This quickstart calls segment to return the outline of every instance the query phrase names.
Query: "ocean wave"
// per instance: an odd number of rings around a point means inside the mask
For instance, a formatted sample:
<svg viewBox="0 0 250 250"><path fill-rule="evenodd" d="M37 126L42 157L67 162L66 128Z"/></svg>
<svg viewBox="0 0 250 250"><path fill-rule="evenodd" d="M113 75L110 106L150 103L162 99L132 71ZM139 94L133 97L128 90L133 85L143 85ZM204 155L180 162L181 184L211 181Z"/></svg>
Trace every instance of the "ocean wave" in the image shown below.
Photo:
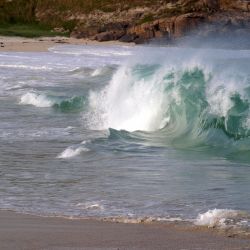
<svg viewBox="0 0 250 250"><path fill-rule="evenodd" d="M44 71L52 71L53 69L52 67L44 66L33 66L29 65L15 64L0 64L0 68L8 68L23 69L29 70Z"/></svg>
<svg viewBox="0 0 250 250"><path fill-rule="evenodd" d="M83 153L84 152L89 152L90 150L85 146L83 146L87 143L85 141L83 142L79 145L77 145L71 146L67 148L61 153L57 156L57 158L62 159L72 158L77 156Z"/></svg>
<svg viewBox="0 0 250 250"><path fill-rule="evenodd" d="M20 100L20 104L27 105L33 105L33 106L45 108L46 107L52 107L54 105L53 101L49 99L46 95L33 92L28 92L21 96Z"/></svg>
<svg viewBox="0 0 250 250"><path fill-rule="evenodd" d="M36 107L45 108L52 107L63 112L77 111L81 110L84 106L85 102L85 98L81 96L77 96L69 98L63 97L65 98L61 98L56 96L49 96L45 94L41 93L33 92L28 92L24 94L23 94L20 99L20 104L25 105L32 105Z"/></svg>
<svg viewBox="0 0 250 250"><path fill-rule="evenodd" d="M114 75L111 81L104 89L97 91L90 91L88 99L88 111L84 116L85 122L90 129L102 130L111 128L117 130L125 130L130 132L141 131L153 133L163 143L187 147L200 145L219 146L223 147L229 144L235 149L242 151L249 150L250 122L250 77L249 73L243 70L232 73L229 69L221 71L217 68L212 68L197 62L195 64L176 66L165 64L138 64L121 66Z"/></svg>
<svg viewBox="0 0 250 250"><path fill-rule="evenodd" d="M105 209L103 205L99 202L95 202L91 201L93 202L88 202L80 203L76 204L76 207L84 210L101 210L101 211Z"/></svg>
<svg viewBox="0 0 250 250"><path fill-rule="evenodd" d="M130 46L109 46L111 47L96 45L98 46L92 45L83 46L65 45L60 45L62 46L58 46L50 48L49 47L49 51L54 53L78 56L83 55L87 56L108 57L116 56L118 57L125 56L130 56L132 53L132 47Z"/></svg>
<svg viewBox="0 0 250 250"><path fill-rule="evenodd" d="M229 209L214 209L212 210L208 210L207 212L197 215L199 216L195 219L194 224L200 226L206 226L214 228L215 227L221 228L234 227L239 227L250 226L250 217L247 213L240 211Z"/></svg>

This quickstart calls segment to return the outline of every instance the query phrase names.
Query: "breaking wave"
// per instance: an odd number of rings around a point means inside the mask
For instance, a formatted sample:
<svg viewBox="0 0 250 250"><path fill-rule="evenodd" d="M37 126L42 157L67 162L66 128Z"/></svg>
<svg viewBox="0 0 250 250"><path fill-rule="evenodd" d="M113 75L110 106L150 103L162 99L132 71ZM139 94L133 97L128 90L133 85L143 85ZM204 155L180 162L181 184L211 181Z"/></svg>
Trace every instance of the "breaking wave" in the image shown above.
<svg viewBox="0 0 250 250"><path fill-rule="evenodd" d="M31 105L36 107L45 108L52 107L57 110L64 112L76 111L81 110L83 109L85 102L85 98L81 96L77 96L69 98L62 98L54 96L48 96L44 94L35 92L30 92L23 94L20 99L20 104L25 105Z"/></svg>
<svg viewBox="0 0 250 250"><path fill-rule="evenodd" d="M230 209L214 209L206 212L202 214L199 214L195 221L195 225L202 226L213 227L222 228L226 228L231 226L235 227L239 226L237 227L249 226L250 221L249 220L249 216L246 212L238 211Z"/></svg>
<svg viewBox="0 0 250 250"><path fill-rule="evenodd" d="M54 105L53 101L46 97L48 96L41 94L40 94L33 92L28 92L21 96L20 103L20 104L27 105L32 105L38 107L50 107Z"/></svg>
<svg viewBox="0 0 250 250"><path fill-rule="evenodd" d="M213 67L200 62L192 63L182 63L178 65L174 63L150 63L146 64L138 63L121 66L117 71L108 85L102 90L90 92L88 100L89 104L88 112L84 117L89 128L103 130L111 128L117 130L125 130L131 132L144 131L144 135L152 140L164 143L187 147L200 145L219 146L228 147L228 143L239 148L236 150L249 151L250 121L250 74L243 67L232 72L226 59Z"/></svg>

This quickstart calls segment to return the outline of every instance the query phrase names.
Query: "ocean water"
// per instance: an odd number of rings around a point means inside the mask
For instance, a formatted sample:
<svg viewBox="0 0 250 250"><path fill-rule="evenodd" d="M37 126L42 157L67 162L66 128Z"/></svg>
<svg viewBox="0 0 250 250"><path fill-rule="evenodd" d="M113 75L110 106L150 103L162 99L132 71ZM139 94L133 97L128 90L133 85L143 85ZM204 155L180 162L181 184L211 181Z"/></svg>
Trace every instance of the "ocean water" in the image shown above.
<svg viewBox="0 0 250 250"><path fill-rule="evenodd" d="M250 221L250 74L250 50L189 49L185 48L110 46L58 46L45 53L17 52L0 52L0 209L8 209L21 212L52 216L104 218L126 221L159 220L166 221L185 220L200 225L250 227Z"/></svg>

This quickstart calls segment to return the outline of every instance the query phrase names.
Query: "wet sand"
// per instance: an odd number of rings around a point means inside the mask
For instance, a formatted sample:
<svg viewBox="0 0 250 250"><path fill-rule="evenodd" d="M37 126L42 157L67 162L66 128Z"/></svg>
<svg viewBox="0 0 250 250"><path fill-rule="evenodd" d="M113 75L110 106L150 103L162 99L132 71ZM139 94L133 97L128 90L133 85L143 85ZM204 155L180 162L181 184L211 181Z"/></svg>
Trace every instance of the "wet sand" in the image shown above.
<svg viewBox="0 0 250 250"><path fill-rule="evenodd" d="M9 51L18 52L43 52L48 51L48 48L55 46L68 44L71 45L96 45L100 44L107 45L133 45L133 43L127 44L129 43L122 43L118 41L99 42L86 39L77 39L65 37L50 37L36 38L32 38L12 37L0 36L0 52L11 52Z"/></svg>
<svg viewBox="0 0 250 250"><path fill-rule="evenodd" d="M52 217L40 217L15 213L7 211L0 211L0 249L7 250L16 250L22 249L29 250L33 249L50 250L74 250L84 249L89 250L99 249L120 250L130 249L137 250L148 249L157 250L161 249L178 250L208 250L229 250L250 249L250 239L238 238L230 237L208 229L195 228L174 224L128 224L79 219L68 219Z"/></svg>

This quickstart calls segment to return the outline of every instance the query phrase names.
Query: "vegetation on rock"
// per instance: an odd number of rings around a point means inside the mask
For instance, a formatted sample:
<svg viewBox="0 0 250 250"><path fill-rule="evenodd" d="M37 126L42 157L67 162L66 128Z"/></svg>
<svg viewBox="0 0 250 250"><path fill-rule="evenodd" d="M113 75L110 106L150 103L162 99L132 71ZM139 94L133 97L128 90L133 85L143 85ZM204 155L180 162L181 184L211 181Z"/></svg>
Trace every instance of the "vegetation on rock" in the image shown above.
<svg viewBox="0 0 250 250"><path fill-rule="evenodd" d="M246 0L118 0L15 0L0 0L0 34L30 36L58 35L58 33L64 35L70 34L75 37L96 39L100 41L110 40L135 41L142 42L152 38L156 38L165 37L171 39L182 36L193 30L196 30L206 23L211 23L215 26L219 26L223 32L229 30L229 26L239 30L243 28L248 33L250 25L250 2ZM52 33L51 29L57 31ZM217 29L212 32L219 32Z"/></svg>

